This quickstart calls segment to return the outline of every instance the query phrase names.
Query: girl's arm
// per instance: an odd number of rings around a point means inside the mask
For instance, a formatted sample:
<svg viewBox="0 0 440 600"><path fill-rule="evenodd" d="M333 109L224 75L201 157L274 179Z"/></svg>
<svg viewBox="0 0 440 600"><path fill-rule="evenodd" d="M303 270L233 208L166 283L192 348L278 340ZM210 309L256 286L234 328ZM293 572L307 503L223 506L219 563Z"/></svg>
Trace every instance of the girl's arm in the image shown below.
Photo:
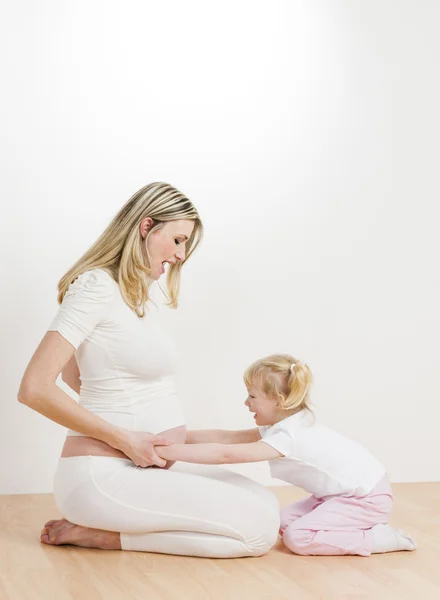
<svg viewBox="0 0 440 600"><path fill-rule="evenodd" d="M180 461L192 463L209 464L228 464L267 461L285 456L264 442L260 441L259 442L239 444L206 443L196 444L176 444L167 447L163 446L155 446L156 453L163 459L171 461Z"/></svg>
<svg viewBox="0 0 440 600"><path fill-rule="evenodd" d="M221 430L217 429L209 430L201 430L187 431L186 442L188 444L197 444L213 442L213 443L228 444L239 444L256 442L262 439L261 438L258 427L246 430Z"/></svg>

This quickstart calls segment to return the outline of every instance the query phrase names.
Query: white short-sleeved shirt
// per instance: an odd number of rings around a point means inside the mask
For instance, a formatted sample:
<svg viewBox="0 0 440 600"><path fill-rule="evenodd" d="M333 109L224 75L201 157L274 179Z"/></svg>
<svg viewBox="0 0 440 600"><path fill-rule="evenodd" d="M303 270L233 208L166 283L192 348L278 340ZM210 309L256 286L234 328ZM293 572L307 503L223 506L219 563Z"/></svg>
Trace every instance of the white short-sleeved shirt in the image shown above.
<svg viewBox="0 0 440 600"><path fill-rule="evenodd" d="M176 349L172 340L159 325L154 315L149 311L144 318L139 318L124 301L118 285L104 269L93 269L82 274L69 288L55 318L49 327L49 331L57 331L77 349L75 354L81 374L80 404L89 410L115 425L127 429L157 433L185 424L183 412L173 381L177 362ZM70 430L67 435L82 435Z"/></svg>
<svg viewBox="0 0 440 600"><path fill-rule="evenodd" d="M269 461L272 476L302 488L319 498L335 495L363 496L372 491L385 474L385 469L368 450L358 443L317 422L309 411L305 410L284 419L271 427L258 427L263 441L284 455L285 457Z"/></svg>

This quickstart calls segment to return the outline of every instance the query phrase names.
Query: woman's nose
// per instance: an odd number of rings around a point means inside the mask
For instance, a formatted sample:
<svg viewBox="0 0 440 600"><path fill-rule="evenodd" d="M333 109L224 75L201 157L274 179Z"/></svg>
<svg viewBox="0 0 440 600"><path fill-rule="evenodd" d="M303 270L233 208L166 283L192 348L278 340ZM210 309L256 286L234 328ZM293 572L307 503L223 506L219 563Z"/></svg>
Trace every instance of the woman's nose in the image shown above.
<svg viewBox="0 0 440 600"><path fill-rule="evenodd" d="M185 259L185 250L183 249L176 252L175 256L177 260L182 261Z"/></svg>

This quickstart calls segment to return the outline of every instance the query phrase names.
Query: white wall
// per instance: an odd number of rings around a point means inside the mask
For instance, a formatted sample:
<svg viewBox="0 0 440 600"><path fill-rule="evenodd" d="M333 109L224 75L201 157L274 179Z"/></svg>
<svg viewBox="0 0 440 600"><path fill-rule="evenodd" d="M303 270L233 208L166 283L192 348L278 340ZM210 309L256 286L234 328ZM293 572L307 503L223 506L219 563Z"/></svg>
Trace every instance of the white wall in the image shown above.
<svg viewBox="0 0 440 600"><path fill-rule="evenodd" d="M18 0L5 6L1 34L3 72L2 113L6 135L0 158L5 169L2 186L1 249L2 298L0 351L3 397L0 406L1 493L49 492L64 430L15 401L20 378L31 355L56 311L56 282L105 227L112 216L135 190L150 181L165 180L180 188L195 202L206 224L206 240L184 272L181 309L164 313L165 326L172 331L182 352L178 381L190 426L249 427L253 423L243 404L242 372L249 362L267 353L289 351L310 363L316 377L314 396L321 419L367 445L386 464L394 482L440 479L438 344L440 333L438 138L440 134L438 1L334 0L186 2ZM264 482L270 482L265 464L239 468Z"/></svg>

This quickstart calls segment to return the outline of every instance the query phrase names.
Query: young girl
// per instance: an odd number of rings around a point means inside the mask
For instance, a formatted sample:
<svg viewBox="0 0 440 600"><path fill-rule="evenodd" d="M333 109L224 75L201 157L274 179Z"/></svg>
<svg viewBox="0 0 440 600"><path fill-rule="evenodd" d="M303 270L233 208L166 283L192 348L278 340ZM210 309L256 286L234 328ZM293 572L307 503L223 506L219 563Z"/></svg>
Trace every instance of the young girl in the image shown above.
<svg viewBox="0 0 440 600"><path fill-rule="evenodd" d="M157 454L166 460L208 464L246 463L269 460L272 476L303 488L313 495L306 499L292 504L282 511L280 533L286 546L294 553L306 555L361 555L415 549L416 545L409 535L388 525L392 504L392 490L384 467L361 445L316 422L310 406L309 391L312 380L311 371L307 365L288 355L272 355L255 362L245 371L244 380L249 394L245 404L253 414L258 428L242 431L229 431L213 430L188 432L187 445L156 446Z"/></svg>

